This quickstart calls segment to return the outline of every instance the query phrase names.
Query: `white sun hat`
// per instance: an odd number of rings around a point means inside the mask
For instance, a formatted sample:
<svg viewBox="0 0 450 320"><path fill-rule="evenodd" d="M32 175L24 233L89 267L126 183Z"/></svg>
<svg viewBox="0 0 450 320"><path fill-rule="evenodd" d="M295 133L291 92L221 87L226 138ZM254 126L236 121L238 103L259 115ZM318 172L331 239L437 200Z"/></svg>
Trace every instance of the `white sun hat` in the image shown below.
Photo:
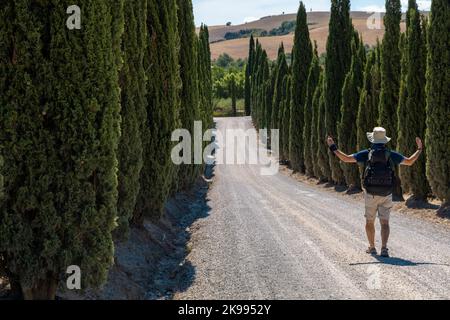
<svg viewBox="0 0 450 320"><path fill-rule="evenodd" d="M368 140L372 143L375 144L386 144L391 141L391 138L387 137L386 133L386 129L385 129L381 127L375 127L372 133L367 133Z"/></svg>

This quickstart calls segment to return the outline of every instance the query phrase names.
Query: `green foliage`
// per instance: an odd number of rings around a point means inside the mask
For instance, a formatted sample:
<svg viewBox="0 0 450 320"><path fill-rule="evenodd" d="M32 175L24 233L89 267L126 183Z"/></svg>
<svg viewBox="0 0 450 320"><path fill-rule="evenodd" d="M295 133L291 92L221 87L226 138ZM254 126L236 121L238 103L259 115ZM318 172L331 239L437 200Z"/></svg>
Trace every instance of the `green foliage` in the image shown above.
<svg viewBox="0 0 450 320"><path fill-rule="evenodd" d="M276 74L274 74L275 78L275 82L272 106L271 123L271 129L281 129L281 125L280 121L281 117L281 112L282 104L285 93L283 86L283 81L285 77L288 73L288 68L285 57L283 44L281 44L278 52L277 67Z"/></svg>
<svg viewBox="0 0 450 320"><path fill-rule="evenodd" d="M198 58L198 39L195 30L194 18L191 0L178 0L178 32L180 36L180 49L179 53L180 73L182 84L181 94L180 119L183 128L188 130L194 136L194 123L201 120L199 97ZM191 158L191 164L182 164L178 169L178 182L180 189L187 189L194 183L200 173L201 166L194 165L194 157L192 153ZM192 150L194 150L194 141L192 141Z"/></svg>
<svg viewBox="0 0 450 320"><path fill-rule="evenodd" d="M386 0L386 14L384 18L384 23L386 29L382 43L381 54L381 87L379 111L379 125L385 128L392 139L390 143L390 148L395 149L397 141L398 119L398 112L400 85L401 69L400 35L401 9L401 5L400 0ZM401 183L398 179L394 192L394 197L401 200L403 192L401 188ZM398 169L395 175L398 177Z"/></svg>
<svg viewBox="0 0 450 320"><path fill-rule="evenodd" d="M234 69L224 69L213 65L212 71L213 85L213 97L225 99L231 97L230 86L231 81L235 81L235 92L237 99L243 99L245 96L245 76L244 72Z"/></svg>
<svg viewBox="0 0 450 320"><path fill-rule="evenodd" d="M323 70L319 67L319 74L317 84L314 91L312 102L312 119L310 143L311 161L313 168L313 176L317 178L322 181L325 179L319 164L319 151L323 152L324 156L326 156L326 150L323 145L322 140L318 143L321 132L319 126L324 123L319 123L319 112L322 94L323 84ZM313 59L312 70L315 63ZM324 157L324 161L326 162L326 157Z"/></svg>
<svg viewBox="0 0 450 320"><path fill-rule="evenodd" d="M427 117L426 141L427 165L426 163L427 176L433 192L438 198L442 200L444 205L449 204L450 200L450 132L449 128L450 110L448 104L450 100L450 79L449 72L450 68L449 41L450 5L447 0L433 0L431 7L431 14L428 32L428 46L427 73L426 77L427 81L426 89L427 103L426 111Z"/></svg>
<svg viewBox="0 0 450 320"><path fill-rule="evenodd" d="M357 130L356 125L360 96L360 90L363 84L363 68L365 61L365 49L362 40L358 39L358 37L354 37L352 44L352 60L350 70L346 77L343 88L342 94L341 115L341 119L338 125L338 137L340 150L347 154L351 154L356 150L357 144ZM361 188L361 184L357 166L350 166L347 164L342 163L341 165L344 175L346 183L350 188Z"/></svg>
<svg viewBox="0 0 450 320"><path fill-rule="evenodd" d="M408 12L409 20L403 52L402 79L398 112L398 135L397 150L404 154L413 154L416 150L415 136L424 137L425 133L426 115L426 97L425 93L426 75L426 42L423 36L420 14L415 1L410 1L410 6ZM426 176L425 156L422 156L413 167L409 167L401 166L400 173L403 189L410 192L417 199L426 200L429 192L429 188Z"/></svg>
<svg viewBox="0 0 450 320"><path fill-rule="evenodd" d="M399 43L400 38L401 5L400 0L386 0L386 13L384 20L386 31L382 42L381 55L381 76L382 84L380 97L379 116L379 124L386 129L388 133L392 138L391 147L395 149L397 140L397 124L398 126L397 110L399 102L400 79L401 71L401 55Z"/></svg>
<svg viewBox="0 0 450 320"><path fill-rule="evenodd" d="M338 124L341 118L340 108L342 100L342 90L346 76L350 68L351 58L351 43L353 35L353 28L350 17L350 0L332 0L330 24L329 25L329 34L327 44L327 52L325 66L325 83L324 87L325 109L325 126L328 134L335 138L337 143L339 143L337 135ZM329 164L332 174L332 181L337 184L345 184L345 179L341 169L339 159L329 152Z"/></svg>
<svg viewBox="0 0 450 320"><path fill-rule="evenodd" d="M316 91L314 99L316 104L318 103L317 130L317 165L315 168L316 176L320 178L324 181L332 182L332 175L331 170L329 165L328 150L326 143L326 138L328 134L327 129L325 125L326 109L325 96L325 72L322 72L318 87Z"/></svg>
<svg viewBox="0 0 450 320"><path fill-rule="evenodd" d="M283 22L282 22L281 26L277 28L273 28L273 29L269 31L267 35L272 36L280 36L290 34L290 33L295 31L297 23L296 21L285 21ZM264 35L265 34L261 35L264 36Z"/></svg>
<svg viewBox="0 0 450 320"><path fill-rule="evenodd" d="M227 53L223 53L214 61L213 62L214 66L217 66L226 69L231 69L229 68L235 69L239 69L239 70L244 68L246 64L246 60L238 59L236 60L228 54Z"/></svg>
<svg viewBox="0 0 450 320"><path fill-rule="evenodd" d="M124 13L126 22L123 37L123 56L124 64L120 75L121 93L121 136L118 153L119 167L118 178L119 182L118 193L118 228L115 233L119 239L128 239L129 225L135 206L140 187L139 179L143 164L142 141L142 132L146 116L146 76L144 66L144 58L147 45L147 28L146 24L147 4L146 0L131 1L124 2Z"/></svg>
<svg viewBox="0 0 450 320"><path fill-rule="evenodd" d="M312 138L315 127L313 117L314 110L313 109L313 101L317 86L318 86L321 69L319 62L319 59L317 51L317 45L315 42L315 48L313 57L309 73L307 85L306 98L304 112L304 122L305 122L303 135L304 147L304 160L306 172L307 175L312 176L314 175L314 155L316 143L314 142Z"/></svg>
<svg viewBox="0 0 450 320"><path fill-rule="evenodd" d="M309 34L306 10L303 2L300 2L297 17L296 28L294 40L294 45L292 57L293 61L292 66L292 111L290 123L290 156L291 166L294 171L300 172L304 172L304 142L303 138L304 122L304 111L306 96L308 76L313 55L313 51Z"/></svg>
<svg viewBox="0 0 450 320"><path fill-rule="evenodd" d="M285 161L289 161L289 143L290 139L289 132L289 128L291 109L291 101L292 103L291 94L292 90L291 81L291 77L288 73L284 78L283 82L284 96L282 103L281 102L280 117L280 160Z"/></svg>
<svg viewBox="0 0 450 320"><path fill-rule="evenodd" d="M199 88L200 110L202 117L204 131L213 127L213 102L212 81L211 58L211 53L209 43L209 31L207 25L202 25L200 29L198 51L198 65Z"/></svg>
<svg viewBox="0 0 450 320"><path fill-rule="evenodd" d="M251 113L251 78L253 74L253 69L252 69L255 52L255 44L253 36L252 36L250 40L249 47L249 52L248 61L246 65L245 74L245 89L244 87L245 95L245 112L248 117Z"/></svg>
<svg viewBox="0 0 450 320"><path fill-rule="evenodd" d="M285 21L278 27L272 29L268 31L263 29L253 28L255 29L242 29L238 31L226 32L224 36L224 40L231 40L252 37L250 38L256 37L279 36L285 35L289 34L295 30L296 25L296 21Z"/></svg>
<svg viewBox="0 0 450 320"><path fill-rule="evenodd" d="M367 138L367 132L371 132L378 124L378 117L379 97L381 88L380 59L380 46L377 41L377 47L369 53L366 64L364 74L364 81L360 96L358 116L357 119L357 150L362 150L370 148L370 143Z"/></svg>
<svg viewBox="0 0 450 320"><path fill-rule="evenodd" d="M177 117L180 111L180 91L181 83L179 71L179 55L180 41L178 34L177 4L175 0L170 0L162 2L154 0L148 0L148 14L147 21L149 45L145 55L144 66L147 76L147 117L142 136L143 145L144 163L141 173L140 182L141 187L134 215L134 223L141 224L144 216L157 220L163 212L164 205L171 191L176 172L171 160L171 151L172 147L171 136L173 130L182 126ZM193 56L186 52L186 59L194 60ZM191 38L193 42L195 38Z"/></svg>
<svg viewBox="0 0 450 320"><path fill-rule="evenodd" d="M82 30L71 31L64 27L67 17L65 10L56 10L55 6L62 7L65 1L55 1L50 5L45 2L15 1L6 0L2 3L0 31L1 46L0 51L0 129L1 153L4 163L0 174L4 180L4 201L0 203L0 269L7 269L10 275L19 281L26 299L54 299L57 284L69 265L79 265L83 271L82 288L98 286L105 282L113 257L112 232L117 214L117 150L119 139L120 102L118 80L119 59L117 55L124 20L111 18L120 16L122 3L116 1L112 9L106 0L79 0L77 4L84 8Z"/></svg>

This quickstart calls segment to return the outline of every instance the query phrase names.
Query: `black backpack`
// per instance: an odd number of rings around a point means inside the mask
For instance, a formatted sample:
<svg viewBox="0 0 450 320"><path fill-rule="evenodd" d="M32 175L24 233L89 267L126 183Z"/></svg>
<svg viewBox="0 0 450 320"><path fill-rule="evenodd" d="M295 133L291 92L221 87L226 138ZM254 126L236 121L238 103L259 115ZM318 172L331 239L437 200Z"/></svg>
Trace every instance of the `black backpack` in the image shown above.
<svg viewBox="0 0 450 320"><path fill-rule="evenodd" d="M395 166L391 158L391 152L387 148L383 147L381 148L369 149L369 153L368 160L365 167L363 178L363 185L368 194L379 196L388 196L392 194L395 181Z"/></svg>

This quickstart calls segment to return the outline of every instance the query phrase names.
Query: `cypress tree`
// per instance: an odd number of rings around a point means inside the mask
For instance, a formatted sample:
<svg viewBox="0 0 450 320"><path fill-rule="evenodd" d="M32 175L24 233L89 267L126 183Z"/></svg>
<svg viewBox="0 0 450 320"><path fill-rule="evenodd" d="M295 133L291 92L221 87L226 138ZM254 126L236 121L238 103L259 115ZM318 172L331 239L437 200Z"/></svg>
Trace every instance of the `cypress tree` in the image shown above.
<svg viewBox="0 0 450 320"><path fill-rule="evenodd" d="M266 121L265 123L266 115L265 117L266 111L265 86L265 85L270 76L270 71L269 67L267 54L264 49L262 56L261 64L259 68L258 72L260 72L260 77L258 81L258 93L259 95L258 104L257 127L258 129L262 129L266 128Z"/></svg>
<svg viewBox="0 0 450 320"><path fill-rule="evenodd" d="M323 144L318 145L319 133L319 114L320 100L322 95L323 79L323 70L319 67L319 75L316 87L314 93L312 103L312 122L310 142L311 154L311 161L313 168L313 176L317 178L322 181L325 179L318 161L319 149L323 149ZM324 153L326 156L326 149Z"/></svg>
<svg viewBox="0 0 450 320"><path fill-rule="evenodd" d="M207 25L201 25L200 32L199 31L198 61L199 93L200 107L202 115L203 121L203 125L204 131L213 127L213 118L212 85L211 58L211 53L209 43L209 33Z"/></svg>
<svg viewBox="0 0 450 320"><path fill-rule="evenodd" d="M119 139L120 107L117 48L120 43L123 19L113 20L109 1L103 0L92 1L80 0L78 4L83 10L82 30L70 30L64 26L68 17L61 1L51 3L7 0L2 3L0 33L2 44L0 51L0 139L2 143L0 151L4 164L0 171L4 181L4 201L0 203L0 269L5 270L13 281L18 282L26 299L53 299L59 282L70 265L78 265L83 272L82 289L101 285L106 279L113 257L112 233L117 215L117 151ZM122 7L122 2L114 2L117 18Z"/></svg>
<svg viewBox="0 0 450 320"><path fill-rule="evenodd" d="M263 122L261 128L266 129L270 129L271 119L271 113L273 93L273 75L268 59L264 63L264 70L265 80L263 84L264 88L263 94L264 104L264 113L262 114Z"/></svg>
<svg viewBox="0 0 450 320"><path fill-rule="evenodd" d="M140 190L133 219L136 224L142 224L144 216L157 220L161 215L166 201L172 188L176 172L171 160L171 152L172 146L171 137L172 131L180 126L178 118L180 103L180 89L181 83L179 69L179 50L180 44L178 33L177 5L175 0L169 0L161 2L154 0L147 0L148 6L148 15L147 22L149 45L144 58L144 66L148 80L147 85L147 115L142 137L143 145L144 160L140 180Z"/></svg>
<svg viewBox="0 0 450 320"><path fill-rule="evenodd" d="M324 181L332 182L332 175L331 170L329 164L328 152L328 148L326 144L326 138L328 134L327 129L325 125L326 109L325 96L325 72L322 72L318 87L315 94L315 100L318 101L317 131L317 159L318 169L320 169L320 173Z"/></svg>
<svg viewBox="0 0 450 320"><path fill-rule="evenodd" d="M272 114L271 129L280 129L280 121L281 111L280 113L281 106L285 92L283 89L283 82L284 78L288 72L288 67L284 50L283 44L279 47L276 69L274 90L272 106Z"/></svg>
<svg viewBox="0 0 450 320"><path fill-rule="evenodd" d="M406 42L404 48L403 59L405 65L402 71L401 98L398 111L399 127L397 149L404 154L413 154L416 149L415 137L425 135L426 110L425 84L426 82L426 56L425 39L423 38L420 14L417 5L415 1L410 1L410 6L408 11L409 17L409 26L406 35ZM422 200L426 200L429 189L426 176L425 158L423 155L413 167L400 167L400 173L403 189L413 194L414 198Z"/></svg>
<svg viewBox="0 0 450 320"><path fill-rule="evenodd" d="M393 149L396 148L398 124L398 116L397 112L399 101L401 66L400 36L401 6L400 0L386 0L386 14L384 18L384 22L386 30L382 43L381 52L381 87L379 111L379 125L385 128L392 139L389 146ZM394 197L400 200L403 199L400 181L397 168L396 175L398 179L394 191Z"/></svg>
<svg viewBox="0 0 450 320"><path fill-rule="evenodd" d="M255 44L254 39L252 34L250 38L249 48L249 52L248 59L246 67L245 75L245 112L248 117L251 113L251 78L253 75L253 70L252 68L255 56Z"/></svg>
<svg viewBox="0 0 450 320"><path fill-rule="evenodd" d="M121 136L118 153L119 167L118 178L119 182L118 195L118 228L115 232L119 239L128 239L129 225L135 206L140 187L139 180L143 162L142 131L145 124L146 112L146 76L144 66L144 57L147 46L147 28L146 24L147 4L146 0L137 1L126 1L124 5L124 11L126 23L123 35L123 56L124 64L120 75L121 93Z"/></svg>
<svg viewBox="0 0 450 320"><path fill-rule="evenodd" d="M313 51L309 34L309 27L308 27L306 10L303 2L300 2L297 18L292 57L293 61L292 66L292 83L293 87L292 94L292 112L290 124L290 134L291 138L290 145L290 154L291 166L294 171L300 172L304 172L305 168L304 159L304 142L303 138L304 118L303 120L307 88L307 83L311 61L313 57Z"/></svg>
<svg viewBox="0 0 450 320"><path fill-rule="evenodd" d="M313 101L315 92L318 85L321 67L320 68L320 64L317 49L317 45L315 42L315 48L313 57L309 73L307 87L305 104L304 111L304 122L305 122L303 135L304 147L304 162L307 175L312 176L314 175L313 160L313 152L317 149L312 145L313 138L312 140L313 131L315 127L313 120Z"/></svg>
<svg viewBox="0 0 450 320"><path fill-rule="evenodd" d="M431 7L431 14L428 33L427 82L426 88L427 104L426 138L425 145L427 149L427 176L433 192L437 197L443 201L443 208L450 203L450 177L449 173L450 169L449 165L450 161L450 132L449 128L450 110L448 106L450 99L450 79L449 72L450 68L449 39L450 3L446 0L433 0Z"/></svg>
<svg viewBox="0 0 450 320"><path fill-rule="evenodd" d="M382 85L380 97L379 116L379 124L383 126L392 137L392 148L396 148L397 134L397 109L399 101L400 78L401 72L401 55L399 43L400 43L400 35L401 7L400 0L386 0L386 14L384 18L384 22L386 30L382 43L381 52L381 71Z"/></svg>
<svg viewBox="0 0 450 320"><path fill-rule="evenodd" d="M356 151L357 145L357 130L356 125L360 96L359 96L363 81L363 68L365 60L365 50L363 42L357 38L356 36L352 42L352 60L350 70L346 77L342 92L341 119L338 128L338 132L339 148L344 152L350 154ZM347 186L349 186L349 191L361 188L361 184L358 169L356 166L350 166L347 164L341 164Z"/></svg>
<svg viewBox="0 0 450 320"><path fill-rule="evenodd" d="M277 76L277 64L273 63L270 69L270 79L267 84L266 97L266 106L267 110L266 115L266 120L268 132L268 133L270 137L270 130L272 127L273 109L273 100L275 92L275 88Z"/></svg>
<svg viewBox="0 0 450 320"><path fill-rule="evenodd" d="M281 137L280 146L280 159L283 161L289 161L289 143L290 139L289 132L289 123L291 111L292 98L291 97L292 88L291 83L291 77L288 73L283 80L284 98L282 104L280 119L280 139Z"/></svg>
<svg viewBox="0 0 450 320"><path fill-rule="evenodd" d="M254 56L251 67L252 73L250 80L251 90L251 103L252 109L251 113L252 119L257 127L256 119L257 115L258 101L258 73L260 69L263 54L263 50L258 40L257 40L255 45L255 49Z"/></svg>
<svg viewBox="0 0 450 320"><path fill-rule="evenodd" d="M378 41L377 46L369 53L365 68L364 77L364 83L361 90L358 115L357 120L357 150L362 150L370 148L370 143L367 138L367 132L371 132L378 123L378 110L381 81L380 70L380 49Z"/></svg>
<svg viewBox="0 0 450 320"><path fill-rule="evenodd" d="M342 96L342 90L345 79L350 67L351 59L351 42L353 35L353 29L350 18L350 0L332 0L331 15L329 26L329 34L327 44L327 53L325 65L325 83L324 87L325 109L325 127L329 135L336 139L336 143L339 143L337 136L337 131L338 123L341 119L340 108ZM329 164L332 174L332 181L338 184L345 184L345 179L340 164L339 159L329 151Z"/></svg>
<svg viewBox="0 0 450 320"><path fill-rule="evenodd" d="M195 28L192 4L192 0L178 0L178 30L180 37L180 49L179 53L180 73L182 84L181 95L180 118L183 129L188 129L192 137L194 133L194 122L201 120L199 98L199 87L197 62L198 46L198 41ZM201 166L194 164L194 157L192 153L191 158L191 164L182 164L179 168L178 176L179 182L179 188L184 189L189 188L195 181L199 174ZM194 145L192 140L192 150L194 150Z"/></svg>

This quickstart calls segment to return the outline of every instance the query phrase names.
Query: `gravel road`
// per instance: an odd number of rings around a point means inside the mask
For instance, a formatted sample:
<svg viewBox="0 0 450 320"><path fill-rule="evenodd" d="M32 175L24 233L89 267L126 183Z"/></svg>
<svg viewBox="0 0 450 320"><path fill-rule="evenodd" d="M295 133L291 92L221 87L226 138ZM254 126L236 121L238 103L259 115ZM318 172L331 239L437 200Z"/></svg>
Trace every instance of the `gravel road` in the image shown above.
<svg viewBox="0 0 450 320"><path fill-rule="evenodd" d="M363 203L303 184L285 175L261 176L258 165L216 165L214 181L208 194L209 216L198 221L192 228L191 250L187 258L193 269L192 282L185 291L175 293L175 299L405 299L450 299L450 231L447 227L393 212L391 225L392 233L390 247L393 258L387 259L369 256L363 252L367 247L364 228ZM235 128L251 128L251 118L225 118L216 120L218 129ZM377 226L377 242L379 247L379 226Z"/></svg>

